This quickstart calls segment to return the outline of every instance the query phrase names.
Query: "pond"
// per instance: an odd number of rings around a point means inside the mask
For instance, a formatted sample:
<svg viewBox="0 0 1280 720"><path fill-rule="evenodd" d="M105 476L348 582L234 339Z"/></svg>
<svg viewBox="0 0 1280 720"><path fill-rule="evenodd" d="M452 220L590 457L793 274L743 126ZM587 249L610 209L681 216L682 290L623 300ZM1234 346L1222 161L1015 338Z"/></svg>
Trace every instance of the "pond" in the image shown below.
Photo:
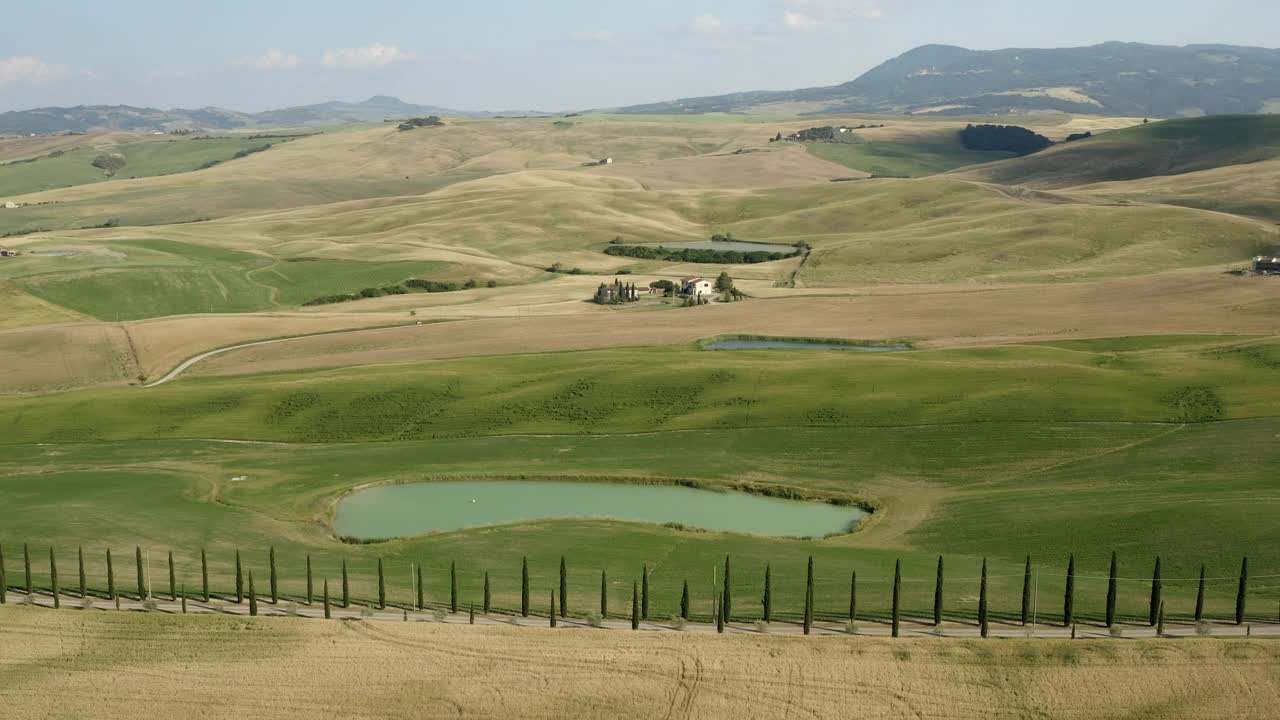
<svg viewBox="0 0 1280 720"><path fill-rule="evenodd" d="M704 349L711 350L772 349L806 349L835 350L859 352L898 352L910 350L910 346L902 344L890 345L862 345L794 339L720 339L703 344Z"/></svg>
<svg viewBox="0 0 1280 720"><path fill-rule="evenodd" d="M737 492L719 492L672 485L651 485L549 481L449 481L374 486L348 495L338 503L334 529L339 536L363 539L382 539L546 519L605 519L652 523L677 523L691 528L779 537L816 537L848 531L868 514L863 509L817 502L786 500Z"/></svg>
<svg viewBox="0 0 1280 720"><path fill-rule="evenodd" d="M793 254L798 253L798 248L792 245L788 245L735 241L711 241L672 242L660 243L662 247L674 249L691 249L725 251L782 253Z"/></svg>

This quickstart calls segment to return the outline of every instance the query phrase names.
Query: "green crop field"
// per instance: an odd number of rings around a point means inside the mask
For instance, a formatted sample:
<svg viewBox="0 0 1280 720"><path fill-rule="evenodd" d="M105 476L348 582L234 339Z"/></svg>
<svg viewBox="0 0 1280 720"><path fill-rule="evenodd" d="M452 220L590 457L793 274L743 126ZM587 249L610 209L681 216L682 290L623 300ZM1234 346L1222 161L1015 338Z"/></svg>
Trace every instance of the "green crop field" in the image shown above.
<svg viewBox="0 0 1280 720"><path fill-rule="evenodd" d="M53 151L56 155L0 164L0 197L26 194L93 183L183 173L202 169L209 164L235 160L237 153L257 150L282 140L274 139L213 138L209 139L169 139L140 138L136 141L117 144L90 144L66 150ZM122 167L111 176L91 163L102 155L119 155L123 160Z"/></svg>
<svg viewBox="0 0 1280 720"><path fill-rule="evenodd" d="M393 284L445 268L444 262L362 262L304 257L279 260L266 256L165 240L121 240L87 246L54 242L32 248L22 261L0 266L0 278L8 272L9 281L36 297L102 320L124 320L203 312L245 312L300 305L315 298Z"/></svg>
<svg viewBox="0 0 1280 720"><path fill-rule="evenodd" d="M940 173L966 166L984 163L1011 157L1009 153L966 150L956 140L939 142L933 145L918 143L883 142L835 143L806 143L807 150L818 157L844 165L852 169L864 171L878 177L921 177Z"/></svg>
<svg viewBox="0 0 1280 720"><path fill-rule="evenodd" d="M500 607L518 607L520 557L529 557L536 587L550 587L561 554L570 560L573 594L585 609L598 595L600 569L614 578L617 608L643 564L652 570L653 613L669 617L687 579L705 619L711 596L711 568L730 554L742 618L757 614L763 566L771 563L780 617L798 617L806 557L814 556L819 572L817 612L827 619L847 613L849 572L858 572L861 611L869 618L886 613L893 562L903 561L907 614L920 618L932 602L932 566L941 553L953 578L950 614L972 616L978 566L990 558L993 613L1007 619L1019 608L1024 558L1033 556L1046 618L1060 615L1066 557L1076 554L1079 617L1098 619L1109 552L1122 555L1121 615L1142 616L1153 559L1162 555L1170 614L1185 617L1191 610L1200 563L1210 568L1209 607L1218 617L1232 614L1240 557L1253 562L1252 614L1271 618L1280 599L1275 544L1280 508L1268 491L1274 461L1280 344L1271 339L1201 337L1059 347L1023 346L878 355L783 351L714 353L687 349L612 351L472 359L393 368L181 381L151 390L88 391L1 401L0 500L16 508L1 537L12 576L18 543L56 547L68 564L80 544L94 557L91 585L102 586L102 553L110 546L128 568L133 545L176 554L181 576L194 583L200 547L210 549L217 591L230 592L233 552L262 573L268 546L276 546L287 594L301 594L303 555L313 554L318 574L335 578L341 558L349 560L356 595L373 598L375 559L383 557L393 578L392 600L410 602L409 563L424 563L430 598L446 599L449 562L459 562L463 594L473 600L487 571ZM875 507L874 520L862 531L821 541L768 539L593 520L549 520L353 547L335 541L329 526L333 500L355 485L450 477L617 479L786 488L815 497L842 497Z"/></svg>

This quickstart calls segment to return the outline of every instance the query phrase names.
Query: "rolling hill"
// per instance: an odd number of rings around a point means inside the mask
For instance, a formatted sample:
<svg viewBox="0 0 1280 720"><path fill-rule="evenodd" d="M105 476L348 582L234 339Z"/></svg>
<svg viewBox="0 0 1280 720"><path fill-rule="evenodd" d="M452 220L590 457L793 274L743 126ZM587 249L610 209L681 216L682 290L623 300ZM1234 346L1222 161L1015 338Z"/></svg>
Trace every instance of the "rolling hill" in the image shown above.
<svg viewBox="0 0 1280 720"><path fill-rule="evenodd" d="M1270 112L1280 107L1280 50L1222 45L1165 46L1112 42L1088 47L1052 49L1010 49L979 51L944 45L925 45L884 63L852 81L840 85L779 92L748 92L626 107L619 112L637 114L688 114L746 111L758 106L780 103L818 103L821 112L879 112L962 115L1013 114L1050 110L1078 113L1157 117L1195 116L1209 114Z"/></svg>

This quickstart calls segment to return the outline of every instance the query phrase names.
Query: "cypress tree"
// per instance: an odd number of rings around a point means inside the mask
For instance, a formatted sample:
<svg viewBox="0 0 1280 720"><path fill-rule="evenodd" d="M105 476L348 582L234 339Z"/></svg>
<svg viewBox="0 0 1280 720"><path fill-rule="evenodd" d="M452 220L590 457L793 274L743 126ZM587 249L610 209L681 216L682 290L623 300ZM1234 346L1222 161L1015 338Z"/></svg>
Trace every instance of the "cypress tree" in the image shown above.
<svg viewBox="0 0 1280 720"><path fill-rule="evenodd" d="M557 625L557 613L555 592L554 590L549 592L550 599L549 620L550 627L555 628Z"/></svg>
<svg viewBox="0 0 1280 720"><path fill-rule="evenodd" d="M469 603L468 623L471 625L475 625L475 613L474 602Z"/></svg>
<svg viewBox="0 0 1280 720"><path fill-rule="evenodd" d="M1202 563L1200 573L1195 614L1195 618L1196 622L1200 622L1203 618L1205 599L1205 567Z"/></svg>
<svg viewBox="0 0 1280 720"><path fill-rule="evenodd" d="M1150 602L1149 617L1149 625L1154 626L1157 621L1160 609L1162 605L1162 592L1161 559L1157 556L1153 573L1153 577Z"/></svg>
<svg viewBox="0 0 1280 720"><path fill-rule="evenodd" d="M562 617L567 617L567 570L565 557L562 555L560 561L559 586L559 595L560 605L559 609Z"/></svg>
<svg viewBox="0 0 1280 720"><path fill-rule="evenodd" d="M1158 608L1157 627L1157 637L1164 637L1165 618L1164 607L1163 601Z"/></svg>
<svg viewBox="0 0 1280 720"><path fill-rule="evenodd" d="M145 599L148 595L146 591L145 574L142 552L139 546L135 546L136 573L137 577L137 587L139 600Z"/></svg>
<svg viewBox="0 0 1280 720"><path fill-rule="evenodd" d="M312 561L309 552L306 556L306 601L307 605L312 605L314 600L313 583L313 574Z"/></svg>
<svg viewBox="0 0 1280 720"><path fill-rule="evenodd" d="M633 580L633 592L631 618L631 626L633 630L638 630L640 618L639 615L639 606L638 589L637 585Z"/></svg>
<svg viewBox="0 0 1280 720"><path fill-rule="evenodd" d="M723 633L725 628L724 621L723 606L723 597L718 597L716 600L716 614L715 616L717 633Z"/></svg>
<svg viewBox="0 0 1280 720"><path fill-rule="evenodd" d="M451 561L450 570L450 606L451 612L456 614L458 611L458 585L456 569L456 562Z"/></svg>
<svg viewBox="0 0 1280 720"><path fill-rule="evenodd" d="M378 599L379 609L386 609L385 579L383 560L379 556L377 563L377 577Z"/></svg>
<svg viewBox="0 0 1280 720"><path fill-rule="evenodd" d="M278 603L278 579L274 546L269 546L269 583L271 595L271 601L273 605Z"/></svg>
<svg viewBox="0 0 1280 720"><path fill-rule="evenodd" d="M1111 560L1106 601L1106 627L1112 627L1115 621L1117 597L1117 584L1118 566L1116 553L1113 551Z"/></svg>
<svg viewBox="0 0 1280 720"><path fill-rule="evenodd" d="M248 574L248 589L250 616L257 616L258 612L256 595L252 571L250 570Z"/></svg>
<svg viewBox="0 0 1280 720"><path fill-rule="evenodd" d="M893 585L892 602L892 637L899 637L900 633L900 585L901 581L900 568L900 559L895 562L895 573Z"/></svg>
<svg viewBox="0 0 1280 720"><path fill-rule="evenodd" d="M87 596L87 586L83 548L81 545L78 549L78 567L80 598L84 600ZM0 577L4 574L0 571Z"/></svg>
<svg viewBox="0 0 1280 720"><path fill-rule="evenodd" d="M979 602L979 620L981 637L987 638L989 634L988 601L987 564L986 558L984 558L981 573L980 595Z"/></svg>
<svg viewBox="0 0 1280 720"><path fill-rule="evenodd" d="M814 564L813 557L809 555L807 566L807 573L805 603L804 614L804 633L809 634L812 626L813 618L814 594Z"/></svg>
<svg viewBox="0 0 1280 720"><path fill-rule="evenodd" d="M23 546L25 579L26 593L30 599L34 592L29 547L25 542Z"/></svg>
<svg viewBox="0 0 1280 720"><path fill-rule="evenodd" d="M53 605L55 609L60 608L60 601L56 561L54 549L50 546L49 553L51 590L53 598Z"/></svg>
<svg viewBox="0 0 1280 720"><path fill-rule="evenodd" d="M489 572L485 571L484 575L483 596L483 611L486 615L490 613L491 609L491 598L489 576Z"/></svg>
<svg viewBox="0 0 1280 720"><path fill-rule="evenodd" d="M688 581L684 579L680 605L681 618L687 621L689 620L690 604Z"/></svg>
<svg viewBox="0 0 1280 720"><path fill-rule="evenodd" d="M1074 622L1074 597L1075 569L1074 554L1070 554L1069 558L1064 597L1063 627L1067 627L1072 626Z"/></svg>
<svg viewBox="0 0 1280 720"><path fill-rule="evenodd" d="M243 603L244 597L243 571L240 551L237 549L235 552L235 577L236 603Z"/></svg>
<svg viewBox="0 0 1280 720"><path fill-rule="evenodd" d="M347 563L343 558L341 566L342 598L342 605L344 609L350 607L349 581Z"/></svg>
<svg viewBox="0 0 1280 720"><path fill-rule="evenodd" d="M202 547L201 552L201 565L202 587L202 598L204 602L208 603L210 599L206 550Z"/></svg>
<svg viewBox="0 0 1280 720"><path fill-rule="evenodd" d="M0 604L7 604L7 579L4 560L3 548L0 544Z"/></svg>
<svg viewBox="0 0 1280 720"><path fill-rule="evenodd" d="M849 610L849 622L852 623L856 622L856 571L852 571L851 574L850 597Z"/></svg>
<svg viewBox="0 0 1280 720"><path fill-rule="evenodd" d="M645 620L649 620L649 579L646 562L642 567L641 594L641 617Z"/></svg>
<svg viewBox="0 0 1280 720"><path fill-rule="evenodd" d="M1030 556L1027 555L1024 573L1024 583L1022 595L1021 612L1021 625L1026 626L1028 622L1030 614L1032 574Z"/></svg>
<svg viewBox="0 0 1280 720"><path fill-rule="evenodd" d="M731 578L730 557L726 555L724 566L722 601L724 621L729 622L732 616L731 609L732 609L731 584Z"/></svg>
<svg viewBox="0 0 1280 720"><path fill-rule="evenodd" d="M529 575L527 560L527 556L522 558L522 574L521 597L521 616L528 617L530 612Z"/></svg>
<svg viewBox="0 0 1280 720"><path fill-rule="evenodd" d="M116 599L115 579L111 551L107 548L106 555L108 586L108 593L109 599L114 600Z"/></svg>
<svg viewBox="0 0 1280 720"><path fill-rule="evenodd" d="M177 600L177 589L175 565L172 551L168 551L169 584L171 600Z"/></svg>
<svg viewBox="0 0 1280 720"><path fill-rule="evenodd" d="M187 614L187 595L184 583L181 589L181 610L182 614Z"/></svg>
<svg viewBox="0 0 1280 720"><path fill-rule="evenodd" d="M933 613L935 626L941 625L943 614L943 575L944 569L943 562L943 558L940 554L937 565Z"/></svg>
<svg viewBox="0 0 1280 720"><path fill-rule="evenodd" d="M415 581L416 585L416 609L420 611L425 608L425 598L422 568L421 562L416 565ZM487 572L486 574L486 585L487 583Z"/></svg>
<svg viewBox="0 0 1280 720"><path fill-rule="evenodd" d="M1236 625L1243 625L1246 611L1246 603L1248 576L1248 560L1246 556L1242 561L1238 585L1235 616Z"/></svg>
<svg viewBox="0 0 1280 720"><path fill-rule="evenodd" d="M322 584L324 619L331 619L331 610L328 581L325 577Z"/></svg>
<svg viewBox="0 0 1280 720"><path fill-rule="evenodd" d="M602 570L601 574L600 597L600 615L602 620L608 617L607 572Z"/></svg>
<svg viewBox="0 0 1280 720"><path fill-rule="evenodd" d="M763 621L767 623L771 622L772 614L772 598L771 575L771 566L767 563L764 580L764 590L762 599L763 615Z"/></svg>

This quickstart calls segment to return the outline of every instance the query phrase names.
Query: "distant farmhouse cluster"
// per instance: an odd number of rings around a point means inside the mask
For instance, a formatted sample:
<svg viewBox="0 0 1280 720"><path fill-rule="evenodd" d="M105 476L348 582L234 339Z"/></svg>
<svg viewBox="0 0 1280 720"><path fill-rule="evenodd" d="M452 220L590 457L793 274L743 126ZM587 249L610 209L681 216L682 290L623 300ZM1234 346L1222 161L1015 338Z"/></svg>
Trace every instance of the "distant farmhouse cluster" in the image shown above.
<svg viewBox="0 0 1280 720"><path fill-rule="evenodd" d="M19 251L5 248L0 248L0 257L16 257L21 254Z"/></svg>
<svg viewBox="0 0 1280 720"><path fill-rule="evenodd" d="M698 276L683 277L679 281L663 280L654 281L649 284L646 294L650 296L657 295L670 298L683 298L685 306L708 305L717 294L722 295L722 301L736 301L745 298L744 294L735 287L732 279L727 273L723 273L714 281ZM641 299L638 286L633 283L625 283L616 278L612 284L601 283L594 294L593 301L603 305L618 305L637 302Z"/></svg>
<svg viewBox="0 0 1280 720"><path fill-rule="evenodd" d="M1259 274L1280 274L1280 254L1269 256L1258 256L1253 259L1252 272Z"/></svg>
<svg viewBox="0 0 1280 720"><path fill-rule="evenodd" d="M849 134L856 130L885 127L883 124L865 124L854 127L846 126L827 126L810 128L785 136L780 132L769 142L828 142L837 140L842 136L853 137Z"/></svg>

